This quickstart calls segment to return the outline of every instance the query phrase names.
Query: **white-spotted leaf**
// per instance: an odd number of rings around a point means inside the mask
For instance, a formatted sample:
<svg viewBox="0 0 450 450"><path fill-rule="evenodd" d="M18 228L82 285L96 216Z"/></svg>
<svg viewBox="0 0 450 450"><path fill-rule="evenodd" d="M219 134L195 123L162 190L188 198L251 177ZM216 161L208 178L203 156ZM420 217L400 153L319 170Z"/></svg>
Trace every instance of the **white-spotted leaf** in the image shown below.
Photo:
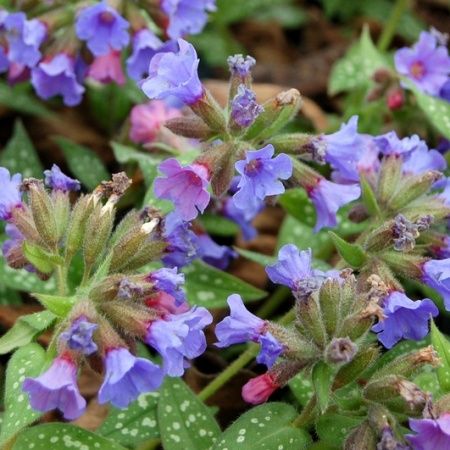
<svg viewBox="0 0 450 450"><path fill-rule="evenodd" d="M292 406L284 403L272 402L254 408L244 414L225 431L219 439L213 450L233 450L239 448L247 450L273 449L288 450L293 449L300 450L305 449L311 444L311 438L307 432L301 429L292 426L292 422L298 414Z"/></svg>
<svg viewBox="0 0 450 450"><path fill-rule="evenodd" d="M431 323L431 342L438 355L440 359L441 364L436 371L440 386L443 392L446 393L450 392L450 343L446 336L443 335L435 325L434 320Z"/></svg>
<svg viewBox="0 0 450 450"><path fill-rule="evenodd" d="M32 427L20 434L12 450L23 450L28 449L33 450L66 449L73 448L79 450L125 450L125 448L112 440L107 439L73 425L61 423L50 423Z"/></svg>
<svg viewBox="0 0 450 450"><path fill-rule="evenodd" d="M364 417L351 416L334 413L331 413L320 416L316 424L316 431L321 441L330 445L341 445L352 429L358 426L364 419Z"/></svg>
<svg viewBox="0 0 450 450"><path fill-rule="evenodd" d="M159 392L153 392L142 395L126 409L111 408L105 421L96 432L107 438L124 445L136 445L144 441L150 440L159 437L159 430L156 413L159 396Z"/></svg>
<svg viewBox="0 0 450 450"><path fill-rule="evenodd" d="M185 383L181 379L167 378L160 393L161 395L158 405L158 421L160 428L161 439L165 450L209 450L220 434L220 428L210 410L204 403L200 401Z"/></svg>
<svg viewBox="0 0 450 450"><path fill-rule="evenodd" d="M26 377L34 377L40 374L45 362L45 352L43 348L37 344L31 343L21 348L14 353L9 362L6 373L5 390L5 415L4 413L0 437L0 446L15 436L19 431L39 418L41 413L34 411L29 404L28 395L22 391L22 384Z"/></svg>

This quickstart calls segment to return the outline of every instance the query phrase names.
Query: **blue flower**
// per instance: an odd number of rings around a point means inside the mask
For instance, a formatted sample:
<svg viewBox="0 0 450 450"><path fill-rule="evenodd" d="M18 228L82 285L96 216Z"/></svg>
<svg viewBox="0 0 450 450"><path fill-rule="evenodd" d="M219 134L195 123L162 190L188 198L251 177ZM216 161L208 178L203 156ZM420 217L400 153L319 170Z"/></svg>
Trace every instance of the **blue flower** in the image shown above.
<svg viewBox="0 0 450 450"><path fill-rule="evenodd" d="M80 182L65 175L55 163L50 170L44 171L45 179L45 184L54 190L58 190L63 192L76 191L80 190Z"/></svg>
<svg viewBox="0 0 450 450"><path fill-rule="evenodd" d="M180 305L186 301L185 294L181 287L184 285L185 278L183 273L178 273L177 268L162 268L155 271L151 272L148 276L149 281L155 283L155 288L159 291L165 292L175 298L177 305Z"/></svg>
<svg viewBox="0 0 450 450"><path fill-rule="evenodd" d="M98 348L96 344L93 340L93 334L98 327L98 325L88 321L85 316L81 316L72 323L69 329L60 335L60 339L65 342L70 349L75 351L79 351L86 355L90 355L96 352Z"/></svg>
<svg viewBox="0 0 450 450"><path fill-rule="evenodd" d="M230 71L232 75L237 76L244 78L249 76L252 68L256 64L256 60L253 57L249 56L244 57L244 56L240 54L236 54L228 57L227 61Z"/></svg>
<svg viewBox="0 0 450 450"><path fill-rule="evenodd" d="M430 316L435 317L439 313L438 309L430 299L426 299L414 301L410 300L403 292L394 291L385 298L383 304L383 308L385 319L379 322L372 327L372 331L378 333L378 340L387 348L391 348L402 339L421 340L428 334L429 329L428 324Z"/></svg>
<svg viewBox="0 0 450 450"><path fill-rule="evenodd" d="M423 264L422 271L422 281L429 286L436 290L443 298L446 310L450 310L450 258L440 260L430 260Z"/></svg>
<svg viewBox="0 0 450 450"><path fill-rule="evenodd" d="M268 196L281 194L286 190L280 180L285 180L290 178L292 174L292 162L288 155L280 154L273 158L274 152L274 147L270 144L260 149L246 152L246 160L237 161L235 165L236 169L241 176L237 187L237 191L232 198L237 208L245 211L245 217L252 216L260 209L261 202Z"/></svg>
<svg viewBox="0 0 450 450"><path fill-rule="evenodd" d="M199 307L180 314L170 314L161 319L150 323L146 333L145 341L155 349L163 357L163 368L165 373L173 377L182 376L186 367L188 367L187 359L192 359L197 357L205 351L206 347L206 340L203 329L208 325L212 323L212 316L205 308Z"/></svg>
<svg viewBox="0 0 450 450"><path fill-rule="evenodd" d="M173 51L158 53L151 59L149 69L149 76L141 83L141 88L146 95L151 99L165 99L172 96L189 105L196 103L203 95L203 88L197 72L199 61L197 54L193 46L182 39L178 39L178 49Z"/></svg>
<svg viewBox="0 0 450 450"><path fill-rule="evenodd" d="M105 0L97 4L84 8L77 18L75 26L77 36L80 40L87 41L87 45L90 51L96 56L101 56L109 53L111 49L116 50L120 50L129 44L129 36L128 31L129 23L113 8L109 6Z"/></svg>
<svg viewBox="0 0 450 450"><path fill-rule="evenodd" d="M267 332L259 337L258 341L261 346L260 351L256 358L257 362L265 365L269 368L273 366L279 356L283 353L284 347L270 332Z"/></svg>
<svg viewBox="0 0 450 450"><path fill-rule="evenodd" d="M22 178L20 174L16 174L12 176L6 168L0 166L0 220L10 220L14 209L21 206L22 204L20 189Z"/></svg>
<svg viewBox="0 0 450 450"><path fill-rule="evenodd" d="M198 252L198 256L202 259L209 264L222 270L225 270L229 265L231 260L237 257L237 253L229 247L225 245L220 245L213 241L211 237L207 234L201 234L197 236Z"/></svg>
<svg viewBox="0 0 450 450"><path fill-rule="evenodd" d="M242 84L238 86L238 91L231 104L231 118L239 127L246 128L252 125L258 116L263 112L264 108L256 102L256 94Z"/></svg>
<svg viewBox="0 0 450 450"><path fill-rule="evenodd" d="M417 434L411 435L406 435L407 440L412 444L414 450L450 450L450 413L444 413L437 418L409 419L409 427Z"/></svg>
<svg viewBox="0 0 450 450"><path fill-rule="evenodd" d="M420 174L429 170L444 171L447 165L445 158L436 150L429 150L426 146L420 146L405 156L402 168L404 174Z"/></svg>
<svg viewBox="0 0 450 450"><path fill-rule="evenodd" d="M422 149L427 149L427 145L418 135L414 135L400 139L397 135L395 131L391 131L383 135L378 136L373 139L379 150L382 154L387 155L401 155L405 157L415 150Z"/></svg>
<svg viewBox="0 0 450 450"><path fill-rule="evenodd" d="M125 347L108 349L107 351L105 361L106 372L104 381L100 388L98 395L98 400L101 405L108 402L118 408L125 408L141 394L153 391L159 388L163 380L163 373L160 367L147 359L135 357Z"/></svg>

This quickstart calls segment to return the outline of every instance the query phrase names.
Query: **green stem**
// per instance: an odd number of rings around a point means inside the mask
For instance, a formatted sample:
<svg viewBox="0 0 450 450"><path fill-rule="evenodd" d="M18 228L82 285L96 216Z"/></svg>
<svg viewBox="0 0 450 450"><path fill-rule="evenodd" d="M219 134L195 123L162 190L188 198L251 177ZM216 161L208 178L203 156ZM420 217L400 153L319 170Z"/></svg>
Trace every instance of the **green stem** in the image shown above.
<svg viewBox="0 0 450 450"><path fill-rule="evenodd" d="M403 14L408 6L409 0L397 0L393 8L386 24L383 29L382 33L378 41L377 47L381 51L386 51L388 48L394 36L399 22Z"/></svg>
<svg viewBox="0 0 450 450"><path fill-rule="evenodd" d="M264 304L257 310L256 315L261 318L265 319L271 316L271 315L278 307L283 301L291 295L291 291L286 287L282 286L277 288Z"/></svg>
<svg viewBox="0 0 450 450"><path fill-rule="evenodd" d="M57 267L56 274L58 293L63 296L65 296L67 292L67 271L66 267L62 265L58 265Z"/></svg>
<svg viewBox="0 0 450 450"><path fill-rule="evenodd" d="M292 424L294 427L299 428L304 427L308 425L314 421L316 413L315 411L316 407L316 396L313 396L308 402L297 417Z"/></svg>

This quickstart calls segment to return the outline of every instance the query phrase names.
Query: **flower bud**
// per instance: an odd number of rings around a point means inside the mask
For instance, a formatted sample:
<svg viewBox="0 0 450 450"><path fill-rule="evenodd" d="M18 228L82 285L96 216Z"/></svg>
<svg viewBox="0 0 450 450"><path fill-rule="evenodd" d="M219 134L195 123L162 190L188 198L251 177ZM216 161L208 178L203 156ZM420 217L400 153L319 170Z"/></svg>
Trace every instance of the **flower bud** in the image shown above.
<svg viewBox="0 0 450 450"><path fill-rule="evenodd" d="M163 241L151 240L147 240L136 253L133 257L128 260L126 266L123 267L123 271L130 272L139 269L147 264L160 258L167 247L167 243Z"/></svg>
<svg viewBox="0 0 450 450"><path fill-rule="evenodd" d="M276 390L280 387L276 382L273 375L267 373L252 379L245 384L242 389L242 396L244 400L248 403L255 405L260 404L266 402L271 395Z"/></svg>
<svg viewBox="0 0 450 450"><path fill-rule="evenodd" d="M321 317L320 307L318 303L317 296L313 294L302 300L296 302L296 318L297 316L296 324L298 331L308 339L312 339L317 344L319 348L324 348L328 339L325 327Z"/></svg>
<svg viewBox="0 0 450 450"><path fill-rule="evenodd" d="M276 133L295 117L302 105L302 101L300 93L295 89L290 89L290 90L282 92L262 105L264 110L258 117L252 126L248 130L244 137L245 140L251 140L257 138L260 140L268 139Z"/></svg>
<svg viewBox="0 0 450 450"><path fill-rule="evenodd" d="M339 324L340 316L339 308L341 292L340 284L337 279L327 279L322 285L319 292L319 301L322 314L322 319L326 330L329 335L333 335Z"/></svg>
<svg viewBox="0 0 450 450"><path fill-rule="evenodd" d="M199 117L192 115L186 116L174 118L169 120L164 123L164 126L177 135L189 138L204 140L209 139L213 134L211 130L205 122Z"/></svg>
<svg viewBox="0 0 450 450"><path fill-rule="evenodd" d="M252 67L255 65L256 61L253 57L249 56L244 57L244 56L240 54L236 54L236 55L228 57L227 61L231 75L230 79L229 96L230 101L234 98L237 93L239 85L243 85L249 88L251 87L252 80L251 71Z"/></svg>
<svg viewBox="0 0 450 450"><path fill-rule="evenodd" d="M305 159L308 159L320 164L324 164L326 151L326 141L317 136L311 135L304 133L293 133L291 134L284 134L270 138L270 142L276 149L278 153L284 153L298 155Z"/></svg>
<svg viewBox="0 0 450 450"><path fill-rule="evenodd" d="M404 91L399 87L393 89L388 91L387 96L387 100L386 98L388 108L392 111L394 111L402 108L405 102L405 98Z"/></svg>
<svg viewBox="0 0 450 450"><path fill-rule="evenodd" d="M381 257L382 261L388 265L392 269L394 273L397 273L407 278L411 278L420 279L422 276L422 271L421 266L425 263L427 259L419 255L410 254L406 253L399 253L395 251L387 251L383 253L382 252Z"/></svg>
<svg viewBox="0 0 450 450"><path fill-rule="evenodd" d="M68 193L58 190L53 191L51 196L54 208L54 213L56 224L56 238L59 243L65 234L67 229L70 213L70 201Z"/></svg>
<svg viewBox="0 0 450 450"><path fill-rule="evenodd" d="M328 362L333 364L348 363L353 360L358 351L358 347L348 338L333 338L325 350L325 360Z"/></svg>
<svg viewBox="0 0 450 450"><path fill-rule="evenodd" d="M365 421L351 432L344 444L344 450L376 450L376 437L374 432L367 421Z"/></svg>
<svg viewBox="0 0 450 450"><path fill-rule="evenodd" d="M203 95L193 104L189 105L193 112L203 120L205 124L209 127L212 132L220 133L224 132L226 127L226 123L224 113L222 109L210 92L208 90L204 89Z"/></svg>
<svg viewBox="0 0 450 450"><path fill-rule="evenodd" d="M402 160L401 155L393 154L391 155L385 156L381 164L377 192L380 203L387 204L398 190L400 181L402 180Z"/></svg>

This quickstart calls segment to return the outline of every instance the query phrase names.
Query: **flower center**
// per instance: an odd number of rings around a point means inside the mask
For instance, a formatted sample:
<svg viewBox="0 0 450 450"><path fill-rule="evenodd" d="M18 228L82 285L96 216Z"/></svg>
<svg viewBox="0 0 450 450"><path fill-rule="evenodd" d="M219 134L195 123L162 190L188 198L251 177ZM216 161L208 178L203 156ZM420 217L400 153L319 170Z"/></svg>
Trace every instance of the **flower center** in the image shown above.
<svg viewBox="0 0 450 450"><path fill-rule="evenodd" d="M188 184L196 186L201 186L202 183L201 178L194 172L192 171L187 174L188 182Z"/></svg>
<svg viewBox="0 0 450 450"><path fill-rule="evenodd" d="M100 20L105 23L108 24L112 23L113 22L115 18L113 14L109 11L103 11L100 15Z"/></svg>
<svg viewBox="0 0 450 450"><path fill-rule="evenodd" d="M245 173L246 175L251 177L256 175L260 172L262 165L262 163L260 159L255 159L246 164L245 169Z"/></svg>
<svg viewBox="0 0 450 450"><path fill-rule="evenodd" d="M411 65L410 70L411 75L414 77L414 78L419 80L422 79L425 74L425 69L424 65L420 62L415 62Z"/></svg>

